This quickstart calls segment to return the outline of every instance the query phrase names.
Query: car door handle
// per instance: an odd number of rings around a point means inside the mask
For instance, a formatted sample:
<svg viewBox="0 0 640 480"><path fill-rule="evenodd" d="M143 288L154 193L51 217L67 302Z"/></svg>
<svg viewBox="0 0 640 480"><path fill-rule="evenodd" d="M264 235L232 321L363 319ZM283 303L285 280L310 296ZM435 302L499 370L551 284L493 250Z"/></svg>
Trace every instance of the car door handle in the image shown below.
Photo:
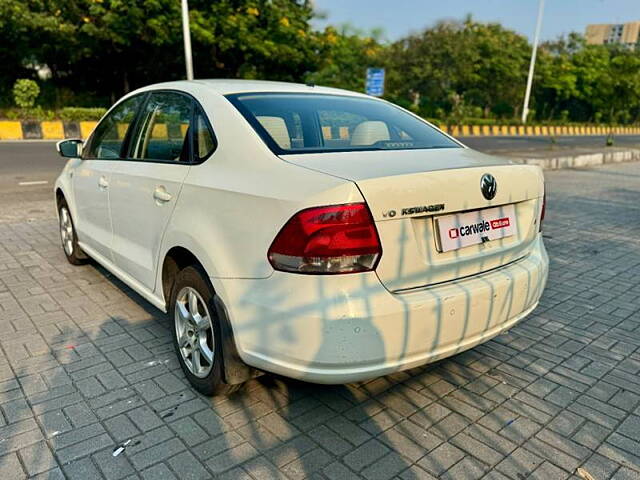
<svg viewBox="0 0 640 480"><path fill-rule="evenodd" d="M108 188L109 184L106 178L107 177L101 176L98 181L98 186L100 189L101 190L105 190Z"/></svg>
<svg viewBox="0 0 640 480"><path fill-rule="evenodd" d="M162 203L168 202L172 199L172 195L168 192L166 190L164 186L158 186L154 191L153 195L156 200Z"/></svg>

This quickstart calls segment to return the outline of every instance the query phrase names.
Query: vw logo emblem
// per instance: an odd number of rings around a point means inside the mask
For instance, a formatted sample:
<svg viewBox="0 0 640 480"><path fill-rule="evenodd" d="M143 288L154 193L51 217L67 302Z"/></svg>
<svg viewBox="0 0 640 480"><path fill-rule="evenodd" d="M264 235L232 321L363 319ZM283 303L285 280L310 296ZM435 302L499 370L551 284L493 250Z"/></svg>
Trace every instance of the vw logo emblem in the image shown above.
<svg viewBox="0 0 640 480"><path fill-rule="evenodd" d="M493 175L489 174L484 174L481 179L480 185L481 191L484 197L488 200L492 200L495 196L497 192L497 182Z"/></svg>

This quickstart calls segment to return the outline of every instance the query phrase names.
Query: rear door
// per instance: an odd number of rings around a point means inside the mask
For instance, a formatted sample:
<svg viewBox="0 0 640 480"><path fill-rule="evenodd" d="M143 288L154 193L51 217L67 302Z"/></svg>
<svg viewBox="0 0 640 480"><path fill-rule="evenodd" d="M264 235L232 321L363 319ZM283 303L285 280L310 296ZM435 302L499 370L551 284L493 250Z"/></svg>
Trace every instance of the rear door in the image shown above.
<svg viewBox="0 0 640 480"><path fill-rule="evenodd" d="M115 265L151 291L155 285L155 269L163 235L179 196L183 181L189 170L192 159L192 146L191 131L194 103L191 97L175 91L157 91L150 94L138 120L135 133L131 140L127 159L114 165L111 175L110 190L110 202L114 236L112 248Z"/></svg>
<svg viewBox="0 0 640 480"><path fill-rule="evenodd" d="M75 199L76 215L76 226L79 241L104 258L111 260L112 228L109 206L109 190L113 168L123 156L123 148L130 128L144 99L144 95L136 95L125 100L115 107L97 126L83 150L83 160L74 171L72 181Z"/></svg>

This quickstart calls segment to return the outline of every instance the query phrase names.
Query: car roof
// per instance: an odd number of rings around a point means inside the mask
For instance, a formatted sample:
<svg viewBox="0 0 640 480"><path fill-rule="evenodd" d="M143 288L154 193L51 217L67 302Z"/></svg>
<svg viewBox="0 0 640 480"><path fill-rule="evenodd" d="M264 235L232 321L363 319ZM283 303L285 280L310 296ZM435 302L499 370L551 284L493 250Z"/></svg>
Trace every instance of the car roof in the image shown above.
<svg viewBox="0 0 640 480"><path fill-rule="evenodd" d="M137 90L141 91L166 88L176 89L180 89L188 86L193 87L203 87L210 91L223 95L246 93L271 92L286 93L319 93L339 95L360 96L370 98L364 94L341 89L295 83L257 80L225 79L199 79L188 81L178 81L154 84Z"/></svg>

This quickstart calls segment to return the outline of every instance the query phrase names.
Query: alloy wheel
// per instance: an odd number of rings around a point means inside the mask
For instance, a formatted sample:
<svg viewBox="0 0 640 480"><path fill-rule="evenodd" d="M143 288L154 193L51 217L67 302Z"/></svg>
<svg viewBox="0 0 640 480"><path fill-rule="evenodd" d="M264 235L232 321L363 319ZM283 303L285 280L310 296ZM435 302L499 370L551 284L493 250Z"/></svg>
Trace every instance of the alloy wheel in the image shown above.
<svg viewBox="0 0 640 480"><path fill-rule="evenodd" d="M206 377L210 372L213 366L215 345L213 328L210 315L206 304L199 293L191 287L184 287L177 295L174 314L174 320L178 347L185 364L191 373L200 378Z"/></svg>
<svg viewBox="0 0 640 480"><path fill-rule="evenodd" d="M69 212L65 206L60 209L60 231L62 243L65 253L70 257L73 253L74 247L73 243L74 239L73 226Z"/></svg>

